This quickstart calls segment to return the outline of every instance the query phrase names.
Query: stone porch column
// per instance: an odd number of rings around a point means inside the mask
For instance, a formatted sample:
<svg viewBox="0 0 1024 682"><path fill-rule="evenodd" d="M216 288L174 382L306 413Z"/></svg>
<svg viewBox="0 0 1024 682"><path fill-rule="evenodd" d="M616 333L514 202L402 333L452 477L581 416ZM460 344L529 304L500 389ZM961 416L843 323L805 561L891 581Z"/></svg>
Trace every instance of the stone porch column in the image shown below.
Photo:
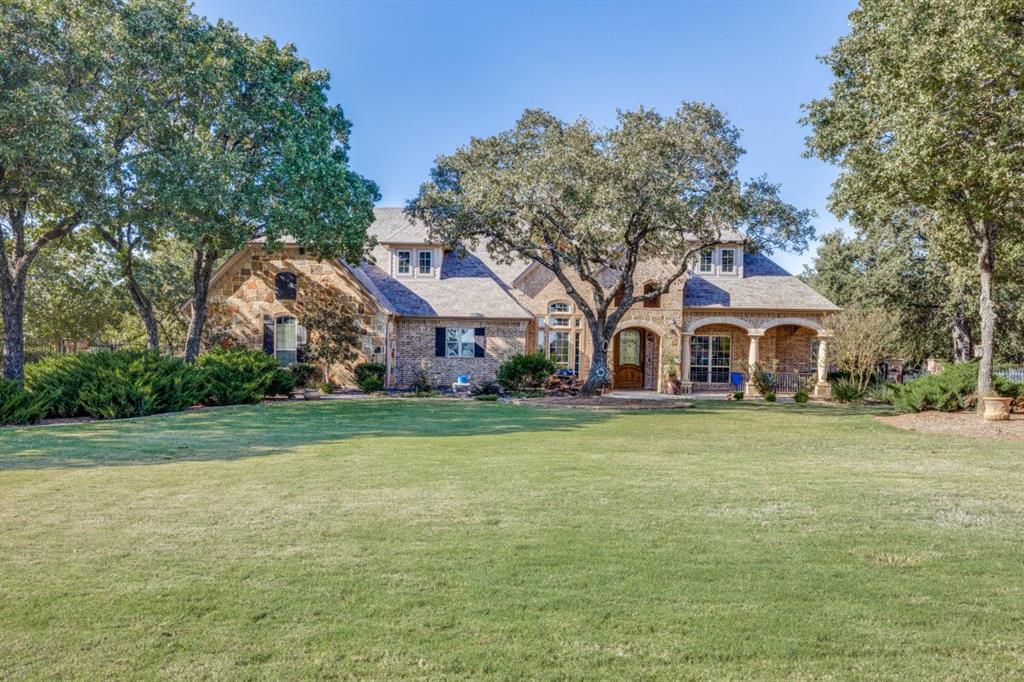
<svg viewBox="0 0 1024 682"><path fill-rule="evenodd" d="M682 344L681 353L682 362L681 360L680 379L683 393L688 393L692 392L692 381L690 380L691 358L691 341L693 333L685 331L681 333Z"/></svg>
<svg viewBox="0 0 1024 682"><path fill-rule="evenodd" d="M765 332L758 330L752 330L748 332L749 344L747 375L747 380L745 388L746 397L758 396L759 394L752 380L752 376L755 368L759 360L759 341Z"/></svg>
<svg viewBox="0 0 1024 682"><path fill-rule="evenodd" d="M819 332L818 336L819 342L817 358L817 381L814 391L814 396L818 398L826 398L830 397L830 385L828 381L828 361L827 340L830 335L826 332Z"/></svg>

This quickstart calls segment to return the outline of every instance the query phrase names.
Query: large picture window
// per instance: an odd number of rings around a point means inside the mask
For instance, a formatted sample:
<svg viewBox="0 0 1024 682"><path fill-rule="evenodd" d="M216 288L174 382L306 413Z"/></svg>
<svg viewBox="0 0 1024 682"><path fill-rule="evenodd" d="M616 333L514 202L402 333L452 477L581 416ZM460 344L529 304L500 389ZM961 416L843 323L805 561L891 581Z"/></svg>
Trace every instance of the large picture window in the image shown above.
<svg viewBox="0 0 1024 682"><path fill-rule="evenodd" d="M446 357L474 357L475 345L475 337L473 328L446 328Z"/></svg>
<svg viewBox="0 0 1024 682"><path fill-rule="evenodd" d="M573 307L569 302L557 301L548 304L548 315L537 317L537 348L556 364L558 370L568 370L574 373L578 372L579 366L580 323L579 316L573 313Z"/></svg>
<svg viewBox="0 0 1024 682"><path fill-rule="evenodd" d="M731 366L731 340L729 336L694 335L691 339L691 358L690 381L697 383L728 383Z"/></svg>
<svg viewBox="0 0 1024 682"><path fill-rule="evenodd" d="M572 368L570 361L570 332L566 331L552 331L549 335L549 358L555 363L558 368Z"/></svg>

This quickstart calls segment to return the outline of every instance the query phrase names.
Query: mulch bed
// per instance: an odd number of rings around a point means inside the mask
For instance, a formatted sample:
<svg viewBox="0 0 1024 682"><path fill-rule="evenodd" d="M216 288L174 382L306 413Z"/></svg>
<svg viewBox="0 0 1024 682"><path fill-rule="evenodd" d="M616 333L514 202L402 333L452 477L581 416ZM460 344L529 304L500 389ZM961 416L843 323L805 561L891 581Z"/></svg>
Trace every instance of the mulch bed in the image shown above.
<svg viewBox="0 0 1024 682"><path fill-rule="evenodd" d="M694 407L692 402L674 399L629 399L604 396L589 397L573 396L551 396L547 397L522 399L514 399L509 402L516 404L567 407L598 409L626 409L630 410L653 409L685 409Z"/></svg>
<svg viewBox="0 0 1024 682"><path fill-rule="evenodd" d="M931 433L1011 440L1024 440L1024 414L1011 414L1010 421L985 422L978 414L971 412L950 413L930 411L926 412L876 417L879 421L898 428L925 433Z"/></svg>

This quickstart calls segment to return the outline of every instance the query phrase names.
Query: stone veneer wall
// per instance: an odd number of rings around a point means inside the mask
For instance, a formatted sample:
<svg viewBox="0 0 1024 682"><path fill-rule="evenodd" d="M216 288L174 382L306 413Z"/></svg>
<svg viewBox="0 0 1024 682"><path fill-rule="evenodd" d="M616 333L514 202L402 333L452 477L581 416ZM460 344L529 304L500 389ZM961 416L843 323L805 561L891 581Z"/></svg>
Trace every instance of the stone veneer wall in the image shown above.
<svg viewBox="0 0 1024 682"><path fill-rule="evenodd" d="M474 382L493 381L500 363L510 355L526 352L527 320L494 320L435 318L397 318L394 350L395 384L401 387L409 386L423 363L436 387L450 387L459 374L470 374ZM485 357L460 357L452 358L435 356L435 331L436 327L471 328L483 327L486 332Z"/></svg>
<svg viewBox="0 0 1024 682"><path fill-rule="evenodd" d="M269 253L261 245L251 245L228 262L228 270L219 273L210 293L209 304L210 312L206 335L206 347L219 343L239 345L262 351L264 315L274 317L284 314L297 316L302 310L303 300L314 287L326 287L340 296L348 296L360 320L361 344L357 350L359 357L355 362L335 365L330 370L331 379L342 385L353 385L352 365L374 359L374 350L380 348L381 352L377 359L383 363L387 316L344 267L337 263L317 260L307 256L296 246L284 246L279 252ZM275 296L275 275L283 270L297 274L297 296L295 300L277 300Z"/></svg>

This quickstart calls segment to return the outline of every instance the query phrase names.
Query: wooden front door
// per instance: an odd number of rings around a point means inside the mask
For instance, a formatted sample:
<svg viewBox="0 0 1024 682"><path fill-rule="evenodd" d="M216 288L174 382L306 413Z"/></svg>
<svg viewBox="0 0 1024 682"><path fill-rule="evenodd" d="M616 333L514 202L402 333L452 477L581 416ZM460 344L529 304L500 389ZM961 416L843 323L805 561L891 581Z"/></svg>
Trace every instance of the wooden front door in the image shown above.
<svg viewBox="0 0 1024 682"><path fill-rule="evenodd" d="M645 332L640 329L631 328L620 331L615 338L614 350L615 364L613 387L617 389L626 389L631 390L642 389L644 385L644 350Z"/></svg>

